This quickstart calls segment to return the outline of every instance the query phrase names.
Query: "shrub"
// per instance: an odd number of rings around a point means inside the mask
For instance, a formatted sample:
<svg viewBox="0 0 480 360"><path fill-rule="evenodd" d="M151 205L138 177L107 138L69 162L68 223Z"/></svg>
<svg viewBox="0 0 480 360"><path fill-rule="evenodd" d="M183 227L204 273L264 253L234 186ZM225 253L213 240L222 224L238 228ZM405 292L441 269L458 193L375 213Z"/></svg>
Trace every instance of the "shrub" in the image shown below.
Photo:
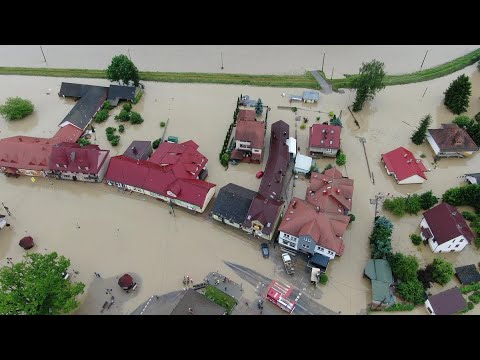
<svg viewBox="0 0 480 360"><path fill-rule="evenodd" d="M130 119L130 112L129 112L124 109L123 108L117 116L115 116L115 120L119 120L123 122L129 121Z"/></svg>
<svg viewBox="0 0 480 360"><path fill-rule="evenodd" d="M478 283L467 285L465 285L460 288L461 293L464 294L468 294L468 293L480 290L480 282L476 282Z"/></svg>
<svg viewBox="0 0 480 360"><path fill-rule="evenodd" d="M413 244L417 246L421 244L422 240L421 236L420 236L416 234L412 234L411 233L410 238Z"/></svg>
<svg viewBox="0 0 480 360"><path fill-rule="evenodd" d="M228 166L228 163L230 159L230 153L226 152L224 152L221 156L220 161L223 166L226 167Z"/></svg>
<svg viewBox="0 0 480 360"><path fill-rule="evenodd" d="M415 307L414 305L410 304L402 304L396 303L389 307L384 310L384 311L388 312L405 311L410 311L414 309Z"/></svg>
<svg viewBox="0 0 480 360"><path fill-rule="evenodd" d="M101 123L108 119L109 115L108 110L104 109L99 111L98 111L94 118L94 121L98 123Z"/></svg>
<svg viewBox="0 0 480 360"><path fill-rule="evenodd" d="M157 149L159 146L161 142L161 139L157 139L153 141L152 146L153 149Z"/></svg>
<svg viewBox="0 0 480 360"><path fill-rule="evenodd" d="M409 281L403 282L397 286L397 293L405 300L415 305L422 304L426 299L425 291L422 284L419 280L415 278L415 279Z"/></svg>
<svg viewBox="0 0 480 360"><path fill-rule="evenodd" d="M292 110L295 114L298 110L298 108L297 107L293 107Z"/></svg>
<svg viewBox="0 0 480 360"><path fill-rule="evenodd" d="M102 105L102 110L106 110L108 111L113 109L114 107L107 99Z"/></svg>
<svg viewBox="0 0 480 360"><path fill-rule="evenodd" d="M415 194L413 194L405 199L405 210L408 214L413 215L417 215L417 214L421 209L421 203L419 195Z"/></svg>
<svg viewBox="0 0 480 360"><path fill-rule="evenodd" d="M116 130L116 128L112 127L107 127L106 129L106 133L109 134L113 134Z"/></svg>
<svg viewBox="0 0 480 360"><path fill-rule="evenodd" d="M89 140L83 137L78 140L78 144L82 147L88 145L92 144L91 143Z"/></svg>
<svg viewBox="0 0 480 360"><path fill-rule="evenodd" d="M144 122L144 121L140 114L132 111L130 114L130 120L132 124L140 124Z"/></svg>
<svg viewBox="0 0 480 360"><path fill-rule="evenodd" d="M433 266L434 265L430 264L425 267L425 269L422 269L417 272L417 277L422 284L425 289L429 289L434 281L433 276Z"/></svg>
<svg viewBox="0 0 480 360"><path fill-rule="evenodd" d="M160 127L163 128L166 126L166 122L162 121L160 123Z"/></svg>
<svg viewBox="0 0 480 360"><path fill-rule="evenodd" d="M468 310L472 310L474 308L474 304L472 302L468 302L467 304L467 308Z"/></svg>
<svg viewBox="0 0 480 360"><path fill-rule="evenodd" d="M18 97L11 97L6 100L5 104L0 106L0 114L8 120L19 120L24 118L34 112L34 107L33 103L29 100Z"/></svg>
<svg viewBox="0 0 480 360"><path fill-rule="evenodd" d="M426 158L426 155L422 153L420 156L420 158Z"/></svg>
<svg viewBox="0 0 480 360"><path fill-rule="evenodd" d="M470 221L474 221L477 217L478 216L474 213L466 211L465 211L461 213L463 214L462 215L466 220Z"/></svg>
<svg viewBox="0 0 480 360"><path fill-rule="evenodd" d="M414 256L409 255L405 255L401 253L396 253L391 257L389 262L391 266L393 274L399 279L403 281L409 281L417 279L417 274L419 267L418 259Z"/></svg>
<svg viewBox="0 0 480 360"><path fill-rule="evenodd" d="M316 119L316 121L320 121L320 116L317 116ZM480 114L480 113L479 112L479 114Z"/></svg>
<svg viewBox="0 0 480 360"><path fill-rule="evenodd" d="M124 133L125 129L125 128L123 124L120 124L119 127L119 129L118 129L120 133Z"/></svg>
<svg viewBox="0 0 480 360"><path fill-rule="evenodd" d="M430 209L432 207L439 202L437 197L433 195L432 191L428 191L420 195L420 203L421 209L426 210Z"/></svg>
<svg viewBox="0 0 480 360"><path fill-rule="evenodd" d="M475 304L479 304L480 302L480 291L477 291L475 292L467 298L471 301L471 302Z"/></svg>
<svg viewBox="0 0 480 360"><path fill-rule="evenodd" d="M350 218L349 223L350 223L354 222L356 218L354 214L352 213L348 214L348 215Z"/></svg>
<svg viewBox="0 0 480 360"><path fill-rule="evenodd" d="M477 249L480 249L480 236L478 237L476 237L474 241L474 243Z"/></svg>
<svg viewBox="0 0 480 360"><path fill-rule="evenodd" d="M452 278L455 272L452 264L449 262L441 258L435 258L433 262L433 280L443 286L449 282Z"/></svg>
<svg viewBox="0 0 480 360"><path fill-rule="evenodd" d="M335 116L335 113L332 111L331 110L328 114L331 118Z"/></svg>
<svg viewBox="0 0 480 360"><path fill-rule="evenodd" d="M130 112L132 109L132 104L127 102L128 103L126 103L122 106L123 110L128 111L126 112Z"/></svg>
<svg viewBox="0 0 480 360"><path fill-rule="evenodd" d="M116 136L112 133L107 133L107 140L111 142L115 137Z"/></svg>
<svg viewBox="0 0 480 360"><path fill-rule="evenodd" d="M325 285L328 283L328 277L326 273L322 273L320 276L319 280L320 284Z"/></svg>
<svg viewBox="0 0 480 360"><path fill-rule="evenodd" d="M300 129L304 130L306 128L306 124L304 123L303 122L300 126Z"/></svg>
<svg viewBox="0 0 480 360"><path fill-rule="evenodd" d="M405 198L401 197L395 197L391 199L386 199L383 204L384 209L385 209L391 212L395 215L401 217L405 214Z"/></svg>
<svg viewBox="0 0 480 360"><path fill-rule="evenodd" d="M346 164L347 160L347 158L344 152L340 150L337 153L336 160L336 164L340 166L342 166Z"/></svg>
<svg viewBox="0 0 480 360"><path fill-rule="evenodd" d="M393 225L390 220L382 216L376 218L372 232L369 238L372 253L371 257L375 259L383 259L391 255L392 251L391 242L391 237L393 229Z"/></svg>
<svg viewBox="0 0 480 360"><path fill-rule="evenodd" d="M114 136L114 137L110 142L112 146L116 146L118 145L120 140L120 136Z"/></svg>
<svg viewBox="0 0 480 360"><path fill-rule="evenodd" d="M473 121L469 116L465 115L459 115L461 116L457 116L453 121L453 123L458 125L459 127L464 128L468 126Z"/></svg>
<svg viewBox="0 0 480 360"><path fill-rule="evenodd" d="M331 169L332 167L333 169L333 165L332 164L329 164L325 167L324 171L327 170Z"/></svg>

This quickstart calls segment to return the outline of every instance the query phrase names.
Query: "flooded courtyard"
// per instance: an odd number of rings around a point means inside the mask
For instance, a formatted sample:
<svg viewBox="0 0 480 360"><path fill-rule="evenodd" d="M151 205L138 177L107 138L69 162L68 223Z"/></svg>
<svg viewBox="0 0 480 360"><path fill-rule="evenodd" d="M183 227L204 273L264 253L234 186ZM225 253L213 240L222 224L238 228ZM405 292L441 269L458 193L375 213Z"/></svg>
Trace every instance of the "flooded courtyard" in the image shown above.
<svg viewBox="0 0 480 360"><path fill-rule="evenodd" d="M356 126L347 108L353 101L353 93L322 95L317 105L296 105L302 108L297 114L276 107L290 105L282 93L298 93L302 89L262 88L235 86L146 83L144 97L133 109L140 112L146 121L140 125L127 124L119 146L113 148L106 139L105 128L119 125L113 118L120 108L112 111L109 119L102 124L94 124L97 133L92 142L110 150L112 156L122 153L132 140L155 140L163 135L159 122L169 120L166 136L179 136L180 142L192 139L199 145L199 151L208 158L209 182L217 183L217 190L230 182L255 190L260 186L255 173L264 169L268 148L261 165L241 164L224 169L217 160L239 95L247 94L269 106L268 126L279 119L290 124L290 136L296 136L301 153L306 154L309 129L301 130L295 116L307 116L310 126L320 115L320 121L326 121L328 112L342 113L342 148L347 156L347 165L341 171L354 180L353 212L357 218L344 235L345 251L343 256L332 261L328 271L330 280L316 301L336 313L349 314L364 313L370 300L370 282L363 278L363 270L370 255L368 240L374 217L375 205L370 202L379 192L400 195L431 190L439 197L449 188L461 184L465 173L480 171L480 158L478 154L468 159L443 159L435 166L430 148L426 144L418 146L411 144L410 137L423 115L431 113L434 128L455 118L442 104L443 93L451 81L463 73L471 78L473 91L468 112L471 117L480 111L480 74L474 65L443 78L423 83L389 87L382 91L355 116L360 126ZM29 177L11 178L0 176L0 198L11 210L10 228L2 230L0 237L0 260L3 266L7 256L18 262L25 251L18 246L18 240L27 234L34 238L37 245L32 251L55 251L71 259L73 269L80 271L75 279L87 285L82 301L87 299L89 286L95 282L94 272L99 272L103 278L111 278L125 272L137 273L142 279L135 296L125 302L119 312L125 314L130 313L153 294L162 294L180 290L184 274L199 282L209 272L218 271L239 283L243 282L224 262L240 264L275 279L276 267L271 261L263 259L259 249L260 242L210 219L207 214L193 214L176 207L173 215L166 203L138 194L123 193L105 184L78 183L40 178L34 183ZM0 76L0 104L11 95L30 99L37 107L33 115L21 121L10 122L0 119L0 138L17 135L50 137L57 131L58 125L75 103L57 96L62 80L88 84L109 85L104 80L6 76ZM380 154L404 145L418 157L425 153L424 163L432 170L427 174L428 180L422 185L398 185L386 173L380 162ZM418 232L421 215L396 218L390 214L386 214L395 224L392 244L395 251L416 255L423 265L432 261L433 255L427 246L414 247L409 238L410 233ZM478 262L480 252L472 245L460 253L439 255L459 266ZM304 198L307 182L301 178L296 180L292 195ZM360 137L365 138L366 151L375 182L371 181ZM316 162L321 170L335 160L321 159ZM82 305L77 313L91 313L91 309ZM420 306L414 313L427 313ZM271 140L267 130L266 145ZM479 313L478 306L470 313ZM244 284L247 292L254 291Z"/></svg>

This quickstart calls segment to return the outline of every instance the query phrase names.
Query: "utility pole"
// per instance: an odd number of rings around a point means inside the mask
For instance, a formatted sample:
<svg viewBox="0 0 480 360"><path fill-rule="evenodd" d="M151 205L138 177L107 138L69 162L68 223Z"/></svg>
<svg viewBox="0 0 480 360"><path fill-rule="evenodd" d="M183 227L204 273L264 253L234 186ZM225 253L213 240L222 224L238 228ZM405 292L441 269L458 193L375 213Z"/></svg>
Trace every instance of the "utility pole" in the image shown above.
<svg viewBox="0 0 480 360"><path fill-rule="evenodd" d="M324 52L322 64L322 71L321 69L322 73L324 69L324 62L326 53Z"/></svg>
<svg viewBox="0 0 480 360"><path fill-rule="evenodd" d="M221 52L221 69L223 70L224 69L223 60L223 52Z"/></svg>
<svg viewBox="0 0 480 360"><path fill-rule="evenodd" d="M45 61L46 64L47 62L47 61L43 51L42 46L40 46L41 51Z"/></svg>
<svg viewBox="0 0 480 360"><path fill-rule="evenodd" d="M428 53L429 49L428 48L423 59L420 69L422 69L422 68L424 64L424 62Z"/></svg>
<svg viewBox="0 0 480 360"><path fill-rule="evenodd" d="M428 89L428 87L427 87L424 92L422 96L422 99L426 93Z"/></svg>
<svg viewBox="0 0 480 360"><path fill-rule="evenodd" d="M331 81L333 77L334 67L332 68Z"/></svg>
<svg viewBox="0 0 480 360"><path fill-rule="evenodd" d="M127 49L129 57L129 58L131 61L131 57L130 52L128 47Z"/></svg>

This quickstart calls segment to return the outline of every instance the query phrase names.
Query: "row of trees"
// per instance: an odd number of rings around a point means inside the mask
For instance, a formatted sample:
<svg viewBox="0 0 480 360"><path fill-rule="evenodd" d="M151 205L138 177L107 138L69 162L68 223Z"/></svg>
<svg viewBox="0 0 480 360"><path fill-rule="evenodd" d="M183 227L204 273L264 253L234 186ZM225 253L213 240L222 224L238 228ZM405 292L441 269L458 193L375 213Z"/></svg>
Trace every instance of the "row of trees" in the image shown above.
<svg viewBox="0 0 480 360"><path fill-rule="evenodd" d="M381 216L375 219L374 226L371 234L369 238L370 242L371 252L371 257L374 259L385 259L392 254L391 238L393 231L393 225L391 221L385 217Z"/></svg>
<svg viewBox="0 0 480 360"><path fill-rule="evenodd" d="M434 195L431 190L420 195L416 194L406 197L395 197L391 199L386 199L383 205L384 209L390 211L395 215L401 217L407 214L411 215L415 215L422 210L427 210L434 206L438 202L438 198Z"/></svg>

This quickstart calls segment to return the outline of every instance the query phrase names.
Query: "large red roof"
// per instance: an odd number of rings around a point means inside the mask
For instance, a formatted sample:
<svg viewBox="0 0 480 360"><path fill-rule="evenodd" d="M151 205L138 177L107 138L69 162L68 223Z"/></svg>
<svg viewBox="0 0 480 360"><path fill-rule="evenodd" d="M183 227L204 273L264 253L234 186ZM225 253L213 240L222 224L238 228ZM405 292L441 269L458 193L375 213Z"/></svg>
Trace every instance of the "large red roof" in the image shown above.
<svg viewBox="0 0 480 360"><path fill-rule="evenodd" d="M314 172L311 175L310 185L307 189L306 194L306 200L315 207L319 207L321 211L332 213L344 213L344 209L351 210L352 208L353 186L353 180L343 177L342 173L334 167L327 170L322 174Z"/></svg>
<svg viewBox="0 0 480 360"><path fill-rule="evenodd" d="M247 217L244 223L244 227L250 228L252 225L252 221L257 221L263 225L262 233L266 235L270 235L272 231L278 216L285 201L281 200L267 199L259 193L253 200L250 205L248 212Z"/></svg>
<svg viewBox="0 0 480 360"><path fill-rule="evenodd" d="M313 124L310 129L309 146L312 147L321 148L340 149L340 141L341 127L339 126L319 124Z"/></svg>
<svg viewBox="0 0 480 360"><path fill-rule="evenodd" d="M70 142L74 143L80 138L84 131L71 124L67 124L60 128L57 132L53 137L53 138L58 139L65 142Z"/></svg>
<svg viewBox="0 0 480 360"><path fill-rule="evenodd" d="M49 170L57 170L65 172L72 172L92 174L97 174L108 157L109 151L107 150L100 150L98 145L89 145L82 147L78 144L65 142L53 146L49 160Z"/></svg>
<svg viewBox="0 0 480 360"><path fill-rule="evenodd" d="M235 136L235 140L247 142L251 142L251 148L259 149L263 149L264 145L265 129L265 123L260 121L242 120L238 120L236 125Z"/></svg>
<svg viewBox="0 0 480 360"><path fill-rule="evenodd" d="M466 238L468 242L472 242L474 240L474 236L468 225L462 215L457 208L447 203L442 203L424 212L423 215L427 222L434 236L435 240L438 244L442 244L459 236L462 235Z"/></svg>
<svg viewBox="0 0 480 360"><path fill-rule="evenodd" d="M349 216L321 212L319 209L316 209L306 201L294 197L290 203L287 209L278 230L297 237L304 236L310 236L315 241L317 245L332 250L337 254L341 256L344 251L344 243L342 238L350 220Z"/></svg>
<svg viewBox="0 0 480 360"><path fill-rule="evenodd" d="M428 171L420 159L415 159L414 155L410 151L403 147L400 147L385 154L382 154L382 157L389 172L393 172L396 176L397 180L400 181L411 177L417 175L427 180L425 173Z"/></svg>
<svg viewBox="0 0 480 360"><path fill-rule="evenodd" d="M237 121L241 121L245 120L250 121L255 121L256 119L256 114L255 110L251 110L243 109L241 110L239 110Z"/></svg>

